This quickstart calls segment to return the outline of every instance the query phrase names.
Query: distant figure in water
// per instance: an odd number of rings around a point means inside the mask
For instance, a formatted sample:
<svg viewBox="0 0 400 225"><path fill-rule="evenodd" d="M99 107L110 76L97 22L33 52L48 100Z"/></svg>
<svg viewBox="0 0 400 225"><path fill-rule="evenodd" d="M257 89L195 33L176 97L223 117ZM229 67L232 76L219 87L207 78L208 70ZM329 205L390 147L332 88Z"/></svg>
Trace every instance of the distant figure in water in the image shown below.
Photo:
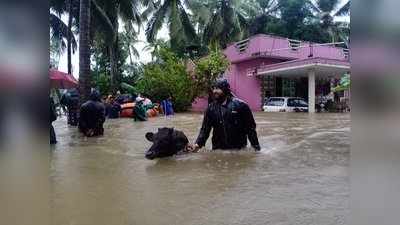
<svg viewBox="0 0 400 225"><path fill-rule="evenodd" d="M53 98L50 97L50 144L55 144L57 143L55 131L53 126L52 123L53 122L57 119L57 116L54 103Z"/></svg>
<svg viewBox="0 0 400 225"><path fill-rule="evenodd" d="M147 121L146 110L146 109L143 103L145 99L139 96L139 97L136 98L136 103L134 109L134 121Z"/></svg>
<svg viewBox="0 0 400 225"><path fill-rule="evenodd" d="M164 111L165 116L174 115L174 113L172 101L172 97L171 96L167 99L162 101L161 105L162 107L163 113Z"/></svg>
<svg viewBox="0 0 400 225"><path fill-rule="evenodd" d="M213 129L212 145L212 149L240 149L247 146L247 139L249 139L252 147L257 151L261 150L259 143L256 130L256 124L249 106L243 101L237 98L234 98L231 92L229 82L225 79L218 79L213 86L212 92L213 102L208 107L205 113L200 133L195 143L191 148L195 151L204 146L212 129Z"/></svg>
<svg viewBox="0 0 400 225"><path fill-rule="evenodd" d="M104 131L103 124L105 121L105 105L101 102L101 98L100 94L97 90L93 90L90 95L90 100L81 105L80 111L79 126L79 130L86 136L90 137L94 136L103 135Z"/></svg>
<svg viewBox="0 0 400 225"><path fill-rule="evenodd" d="M121 110L122 110L121 105L117 102L115 100L113 96L111 95L109 95L106 101L106 117L111 119L115 118L119 118Z"/></svg>
<svg viewBox="0 0 400 225"><path fill-rule="evenodd" d="M78 90L74 88L67 90L67 92L63 94L60 100L60 104L66 107L67 107L68 113L68 124L72 126L77 126L78 124L78 118L79 100L80 96Z"/></svg>

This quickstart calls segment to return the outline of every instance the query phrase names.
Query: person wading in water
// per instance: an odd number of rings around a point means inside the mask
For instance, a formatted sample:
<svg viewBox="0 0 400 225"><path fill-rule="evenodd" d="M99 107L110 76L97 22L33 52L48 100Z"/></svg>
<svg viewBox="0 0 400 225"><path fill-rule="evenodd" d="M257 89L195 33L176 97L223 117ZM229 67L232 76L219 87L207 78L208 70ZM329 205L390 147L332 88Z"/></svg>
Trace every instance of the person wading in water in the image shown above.
<svg viewBox="0 0 400 225"><path fill-rule="evenodd" d="M247 146L247 139L249 139L252 147L257 151L261 150L259 143L256 130L256 124L252 113L248 105L243 101L232 96L229 83L226 79L218 79L213 86L212 92L213 102L208 107L205 113L200 133L195 143L191 148L195 152L205 145L210 133L211 129L213 129L212 143L212 149L240 149Z"/></svg>

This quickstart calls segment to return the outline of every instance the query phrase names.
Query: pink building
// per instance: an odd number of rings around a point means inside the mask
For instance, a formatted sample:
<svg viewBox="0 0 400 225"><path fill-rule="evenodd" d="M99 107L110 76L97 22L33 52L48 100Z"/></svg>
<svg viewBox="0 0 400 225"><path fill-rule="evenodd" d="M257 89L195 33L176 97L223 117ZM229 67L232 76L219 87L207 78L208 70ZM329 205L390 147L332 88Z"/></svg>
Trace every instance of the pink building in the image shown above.
<svg viewBox="0 0 400 225"><path fill-rule="evenodd" d="M346 73L350 72L349 52L348 49L335 47L330 44L320 44L288 39L282 37L260 34L232 44L227 47L224 52L231 64L226 73L226 77L230 83L233 93L239 98L247 102L253 111L261 111L264 97L277 96L296 96L308 99L310 112L314 112L315 96L330 90L328 81L332 78L337 78ZM203 111L207 105L206 99L197 99L192 105L192 111Z"/></svg>

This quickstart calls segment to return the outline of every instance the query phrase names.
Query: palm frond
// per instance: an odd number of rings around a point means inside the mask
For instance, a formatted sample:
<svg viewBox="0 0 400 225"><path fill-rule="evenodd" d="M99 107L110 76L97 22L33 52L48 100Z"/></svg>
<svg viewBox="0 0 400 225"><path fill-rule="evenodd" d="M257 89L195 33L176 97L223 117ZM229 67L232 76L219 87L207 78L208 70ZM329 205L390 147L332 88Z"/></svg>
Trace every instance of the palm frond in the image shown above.
<svg viewBox="0 0 400 225"><path fill-rule="evenodd" d="M211 19L209 25L208 23L204 31L203 38L203 39L207 45L208 44L219 37L219 36L222 32L223 28L224 25L223 20L220 14L214 14Z"/></svg>
<svg viewBox="0 0 400 225"><path fill-rule="evenodd" d="M138 6L136 3L136 1L128 0L119 0L119 13L121 17L124 21L132 21L136 23L140 26L142 21L140 12L139 11Z"/></svg>
<svg viewBox="0 0 400 225"><path fill-rule="evenodd" d="M179 43L184 40L184 32L182 24L180 15L179 14L179 7L176 1L173 1L169 8L169 22L168 20L169 26L169 33L171 40L175 43Z"/></svg>
<svg viewBox="0 0 400 225"><path fill-rule="evenodd" d="M155 12L147 24L146 31L145 30L147 40L152 43L155 39L159 30L160 30L164 21L164 19L167 13L169 5L169 2L167 1Z"/></svg>
<svg viewBox="0 0 400 225"><path fill-rule="evenodd" d="M117 32L115 32L115 28L113 24L110 19L105 10L103 10L97 2L96 0L91 0L96 10L101 16L101 18L100 18L107 26L107 27L109 30L112 37L112 42L114 42L117 38Z"/></svg>
<svg viewBox="0 0 400 225"><path fill-rule="evenodd" d="M68 26L57 16L52 13L50 13L49 24L50 22L50 27L52 31L52 37L55 38L60 39L58 40L63 41L61 43L65 45L65 41L64 43L63 40L63 39L67 39L68 35L68 32L70 32L71 38L71 43L73 51L76 51L77 47L77 43L74 35L72 31L69 31Z"/></svg>
<svg viewBox="0 0 400 225"><path fill-rule="evenodd" d="M134 56L137 58L139 58L139 53L137 49L133 46L131 46L131 52L133 55Z"/></svg>
<svg viewBox="0 0 400 225"><path fill-rule="evenodd" d="M142 21L148 21L150 16L151 15L161 7L161 1L157 1L155 2L151 1L147 4L149 5L143 5L145 6L145 10L141 13L141 17L140 15Z"/></svg>
<svg viewBox="0 0 400 225"><path fill-rule="evenodd" d="M280 8L281 6L279 2L275 0L273 0L268 6L267 11L264 13L269 14L276 13Z"/></svg>
<svg viewBox="0 0 400 225"><path fill-rule="evenodd" d="M238 20L239 24L242 30L247 30L249 28L249 24L248 20L240 13L238 12L236 13Z"/></svg>
<svg viewBox="0 0 400 225"><path fill-rule="evenodd" d="M317 13L321 13L322 12L321 9L310 0L306 2L306 4L311 10L312 11Z"/></svg>
<svg viewBox="0 0 400 225"><path fill-rule="evenodd" d="M179 10L180 16L181 21L184 32L187 39L188 40L192 42L198 42L198 38L195 30L192 23L191 22L188 15L183 7L181 6Z"/></svg>
<svg viewBox="0 0 400 225"><path fill-rule="evenodd" d="M49 3L50 9L57 13L57 14L61 14L65 12L66 11L66 7L65 0L50 0Z"/></svg>
<svg viewBox="0 0 400 225"><path fill-rule="evenodd" d="M348 0L348 2L338 10L335 14L335 16L342 16L349 15L350 13L350 0Z"/></svg>

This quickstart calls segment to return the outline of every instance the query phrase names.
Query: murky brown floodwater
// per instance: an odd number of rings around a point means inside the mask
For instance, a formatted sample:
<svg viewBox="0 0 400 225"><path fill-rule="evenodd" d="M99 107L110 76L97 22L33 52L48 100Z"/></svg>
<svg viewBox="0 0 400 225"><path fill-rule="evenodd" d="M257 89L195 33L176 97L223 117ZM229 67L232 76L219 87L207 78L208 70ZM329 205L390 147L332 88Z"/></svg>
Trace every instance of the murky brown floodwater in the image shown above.
<svg viewBox="0 0 400 225"><path fill-rule="evenodd" d="M349 176L348 172L350 145L350 116L346 114L319 114L311 115L299 113L256 113L259 139L263 149L258 154L252 151L230 152L217 151L183 155L171 158L151 161L144 158L144 152L151 144L144 139L145 133L164 126L173 127L184 131L192 142L198 134L202 116L198 114L179 114L172 118L155 118L143 123L127 119L108 120L105 124L105 136L97 138L83 138L75 128L66 127L66 120L58 120L55 125L59 143L53 148L51 165L52 209L52 224L57 225L215 225L264 225L269 224L278 225L321 225L346 224L349 211Z"/></svg>

